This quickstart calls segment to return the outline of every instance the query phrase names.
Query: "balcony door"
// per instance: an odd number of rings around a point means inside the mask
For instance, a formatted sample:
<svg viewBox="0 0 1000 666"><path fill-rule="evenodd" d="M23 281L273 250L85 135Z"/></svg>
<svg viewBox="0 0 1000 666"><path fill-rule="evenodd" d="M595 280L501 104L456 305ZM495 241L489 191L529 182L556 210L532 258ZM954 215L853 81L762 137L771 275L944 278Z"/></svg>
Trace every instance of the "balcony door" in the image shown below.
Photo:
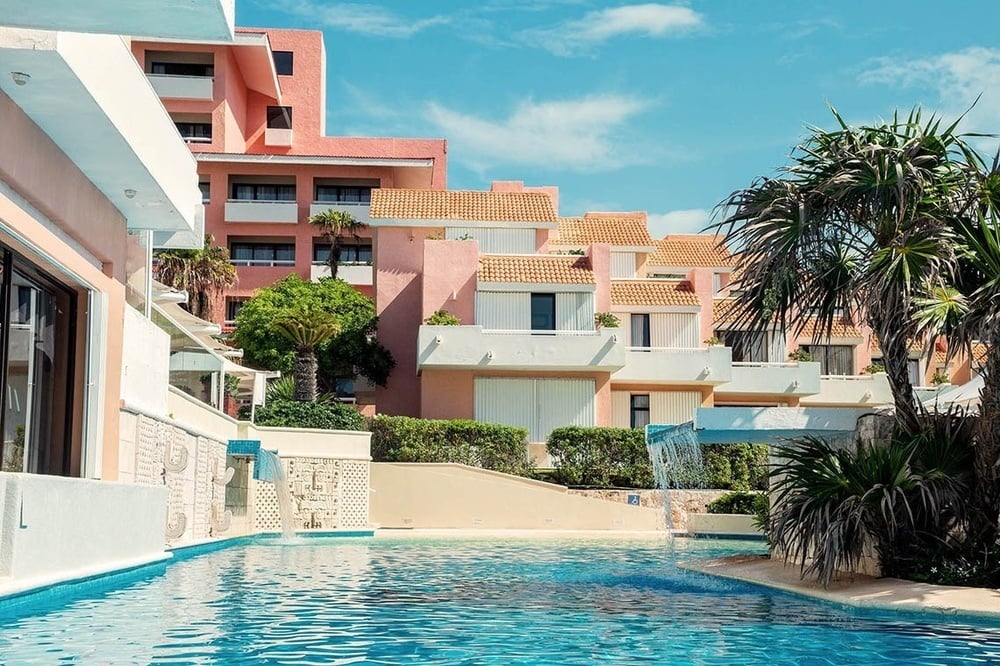
<svg viewBox="0 0 1000 666"><path fill-rule="evenodd" d="M553 293L531 293L531 330L534 332L556 331L556 295Z"/></svg>

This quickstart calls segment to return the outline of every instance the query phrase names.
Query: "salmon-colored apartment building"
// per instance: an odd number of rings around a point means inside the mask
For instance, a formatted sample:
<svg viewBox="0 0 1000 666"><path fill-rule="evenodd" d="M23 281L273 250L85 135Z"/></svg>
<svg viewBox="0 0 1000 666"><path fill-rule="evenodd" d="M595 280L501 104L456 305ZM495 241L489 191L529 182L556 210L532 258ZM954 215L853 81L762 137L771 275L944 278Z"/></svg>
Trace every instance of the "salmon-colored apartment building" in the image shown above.
<svg viewBox="0 0 1000 666"><path fill-rule="evenodd" d="M216 321L231 323L243 302L258 289L294 272L307 281L329 274L327 263L331 244L307 221L311 215L331 209L351 212L359 222L367 223L371 191L377 188L443 189L446 185L446 145L444 140L327 136L326 56L322 32L314 31L237 28L234 42L132 41L132 51L197 160L205 211L205 232L213 236L217 245L228 247L240 281L218 306ZM373 295L371 234L366 230L346 239L339 258L338 275L369 295Z"/></svg>

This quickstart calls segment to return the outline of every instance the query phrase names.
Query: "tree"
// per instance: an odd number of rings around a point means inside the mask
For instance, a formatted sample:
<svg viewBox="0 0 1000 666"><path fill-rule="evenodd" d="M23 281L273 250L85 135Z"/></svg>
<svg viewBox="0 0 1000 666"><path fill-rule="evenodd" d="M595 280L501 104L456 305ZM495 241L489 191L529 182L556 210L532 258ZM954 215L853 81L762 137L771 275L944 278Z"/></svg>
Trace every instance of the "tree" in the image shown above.
<svg viewBox="0 0 1000 666"><path fill-rule="evenodd" d="M296 355L294 373L294 400L309 402L315 401L317 394L317 362L315 353L318 346L333 337L339 331L340 327L331 314L306 308L302 311L278 320L273 324L278 333L295 346Z"/></svg>
<svg viewBox="0 0 1000 666"><path fill-rule="evenodd" d="M959 248L954 231L974 202L974 166L969 163L970 149L953 125L943 128L936 117L924 121L916 108L904 120L895 114L891 121L872 126L851 127L833 110L838 127L831 132L814 127L776 178L761 177L749 187L732 193L719 207L727 214L713 226L723 231L725 244L740 251L734 313L737 323L757 332L773 327L801 331L811 317L818 317L817 336L827 335L843 312L852 313L870 326L882 350L885 369L893 392L898 428L913 436L919 429L918 410L907 373L908 348L920 335L917 300L951 279L957 269Z"/></svg>
<svg viewBox="0 0 1000 666"><path fill-rule="evenodd" d="M328 262L331 272L331 277L336 278L338 269L338 259L344 233L350 233L357 243L359 239L358 230L364 226L350 213L341 211L335 211L331 209L309 217L309 223L314 226L319 227L322 233L331 243L330 252Z"/></svg>
<svg viewBox="0 0 1000 666"><path fill-rule="evenodd" d="M206 234L203 248L195 250L164 250L156 254L157 261L154 270L156 279L167 286L186 291L188 295L188 307L191 312L202 319L210 320L214 318L214 301L224 289L235 286L238 280L235 267L231 264L228 248L215 246L213 236Z"/></svg>
<svg viewBox="0 0 1000 666"><path fill-rule="evenodd" d="M342 280L326 278L315 283L307 282L293 274L261 290L241 307L230 341L244 350L244 360L251 365L291 374L296 363L296 345L285 337L274 327L274 323L298 317L308 312L329 314L339 327L339 333L315 346L319 382L326 391L335 391L337 378L352 378L359 374L383 386L394 364L391 354L374 340L377 323L374 302Z"/></svg>

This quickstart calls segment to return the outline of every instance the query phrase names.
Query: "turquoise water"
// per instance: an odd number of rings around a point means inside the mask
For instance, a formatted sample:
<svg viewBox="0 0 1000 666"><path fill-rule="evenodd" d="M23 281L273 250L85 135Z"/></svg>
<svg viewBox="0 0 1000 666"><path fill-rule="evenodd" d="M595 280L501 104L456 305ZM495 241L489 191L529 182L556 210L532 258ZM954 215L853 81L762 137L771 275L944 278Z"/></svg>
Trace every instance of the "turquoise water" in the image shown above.
<svg viewBox="0 0 1000 666"><path fill-rule="evenodd" d="M967 619L852 611L754 587L678 570L675 561L761 548L748 542L632 540L378 539L310 539L293 546L265 540L180 561L147 578L109 591L0 609L0 664L266 663L275 664L755 664L782 665L841 664L1000 664L1000 623Z"/></svg>

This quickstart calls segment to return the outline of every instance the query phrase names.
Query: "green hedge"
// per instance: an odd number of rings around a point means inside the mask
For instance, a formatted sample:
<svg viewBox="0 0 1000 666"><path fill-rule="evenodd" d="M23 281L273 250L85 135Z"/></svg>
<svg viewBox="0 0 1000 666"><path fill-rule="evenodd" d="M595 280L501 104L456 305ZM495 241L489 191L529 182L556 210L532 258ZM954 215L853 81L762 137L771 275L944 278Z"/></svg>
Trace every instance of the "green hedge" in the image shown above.
<svg viewBox="0 0 1000 666"><path fill-rule="evenodd" d="M357 410L351 406L342 403L308 402L280 399L273 399L255 411L255 424L261 426L361 431L365 429L365 420Z"/></svg>
<svg viewBox="0 0 1000 666"><path fill-rule="evenodd" d="M732 514L755 515L767 511L768 503L768 498L766 494L758 492L728 492L707 505L707 512L711 514Z"/></svg>
<svg viewBox="0 0 1000 666"><path fill-rule="evenodd" d="M636 429L570 426L553 430L547 442L548 452L554 467L553 481L567 485L580 486L641 488L653 488L655 484L643 431Z"/></svg>
<svg viewBox="0 0 1000 666"><path fill-rule="evenodd" d="M741 491L764 491L768 489L768 446L763 444L737 443L739 444L709 445L704 446L704 461L706 476L704 486L708 488Z"/></svg>
<svg viewBox="0 0 1000 666"><path fill-rule="evenodd" d="M534 468L528 457L526 440L529 433L525 429L467 420L431 420L380 415L368 420L368 426L372 433L371 454L375 462L395 462L458 463L521 476L532 476Z"/></svg>

